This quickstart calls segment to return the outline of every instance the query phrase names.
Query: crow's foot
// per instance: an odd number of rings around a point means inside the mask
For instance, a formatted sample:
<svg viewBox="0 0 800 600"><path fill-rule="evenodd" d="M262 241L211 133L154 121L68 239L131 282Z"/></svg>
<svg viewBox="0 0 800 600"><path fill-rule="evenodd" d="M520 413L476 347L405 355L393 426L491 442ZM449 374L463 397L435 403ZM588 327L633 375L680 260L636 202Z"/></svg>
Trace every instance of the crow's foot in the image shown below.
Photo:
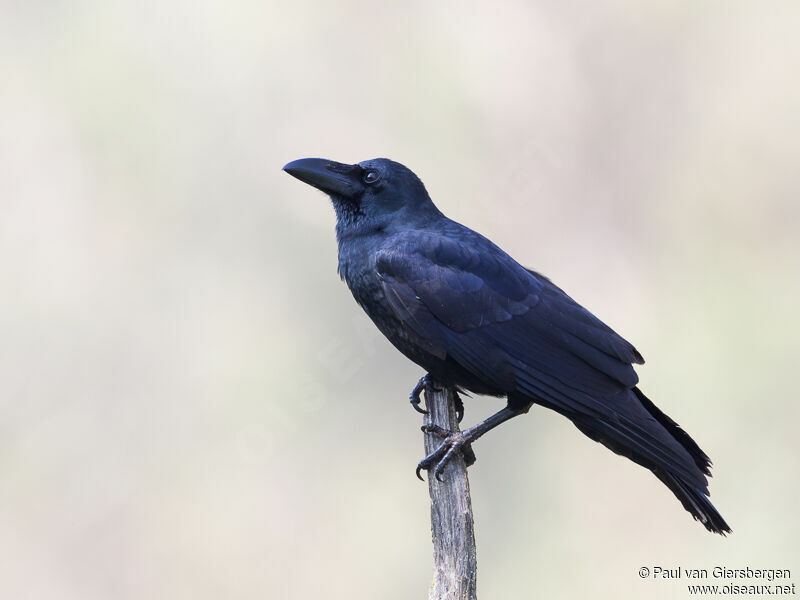
<svg viewBox="0 0 800 600"><path fill-rule="evenodd" d="M421 377L410 393L409 399L412 406L416 411L422 414L428 414L427 410L421 407L421 394L428 388L439 390L440 389L435 383L430 374L427 374Z"/></svg>
<svg viewBox="0 0 800 600"><path fill-rule="evenodd" d="M432 389L438 391L442 390L430 374L426 374L417 382L409 396L410 402L414 410L422 414L428 414L428 411L421 406L421 394L427 389ZM458 393L454 391L456 413L458 423L462 421L464 414L464 405Z"/></svg>
<svg viewBox="0 0 800 600"><path fill-rule="evenodd" d="M456 452L461 452L467 466L474 464L476 458L470 444L477 436L471 435L472 430L451 432L435 425L425 425L421 428L424 433L430 433L438 437L444 438L442 444L435 450L419 462L416 471L417 477L422 481L421 470L432 471L434 477L441 482L441 476L447 464L455 456Z"/></svg>

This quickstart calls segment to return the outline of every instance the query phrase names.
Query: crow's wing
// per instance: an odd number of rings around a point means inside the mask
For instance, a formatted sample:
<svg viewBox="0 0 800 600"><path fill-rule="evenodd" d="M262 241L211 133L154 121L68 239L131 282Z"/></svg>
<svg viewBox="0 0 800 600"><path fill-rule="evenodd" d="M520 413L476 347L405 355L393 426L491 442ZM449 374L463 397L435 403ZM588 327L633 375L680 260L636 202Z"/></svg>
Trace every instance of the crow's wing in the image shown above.
<svg viewBox="0 0 800 600"><path fill-rule="evenodd" d="M396 236L376 256L376 267L388 301L398 317L414 332L477 376L507 392L514 391L522 373L569 397L573 391L594 396L606 396L634 386L638 379L630 363L643 363L638 352L627 342L545 278L527 270L486 239L473 233L462 242L441 234L415 231Z"/></svg>

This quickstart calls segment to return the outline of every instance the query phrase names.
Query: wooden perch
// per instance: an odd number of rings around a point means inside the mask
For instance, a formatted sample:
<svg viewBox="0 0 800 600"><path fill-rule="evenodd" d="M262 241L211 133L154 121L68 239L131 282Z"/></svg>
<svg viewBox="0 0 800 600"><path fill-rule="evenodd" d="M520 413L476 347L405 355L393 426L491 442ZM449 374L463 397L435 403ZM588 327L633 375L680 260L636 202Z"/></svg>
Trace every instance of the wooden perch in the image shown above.
<svg viewBox="0 0 800 600"><path fill-rule="evenodd" d="M429 600L476 600L477 563L470 492L466 464L459 452L447 465L439 482L429 471L428 480L431 503L431 525L434 554L434 569L433 580L429 593ZM424 418L425 424L433 424L450 431L459 431L455 405L455 392L451 389L437 389L429 384L424 391L428 413ZM433 452L441 443L442 439L426 432L425 437L425 454Z"/></svg>

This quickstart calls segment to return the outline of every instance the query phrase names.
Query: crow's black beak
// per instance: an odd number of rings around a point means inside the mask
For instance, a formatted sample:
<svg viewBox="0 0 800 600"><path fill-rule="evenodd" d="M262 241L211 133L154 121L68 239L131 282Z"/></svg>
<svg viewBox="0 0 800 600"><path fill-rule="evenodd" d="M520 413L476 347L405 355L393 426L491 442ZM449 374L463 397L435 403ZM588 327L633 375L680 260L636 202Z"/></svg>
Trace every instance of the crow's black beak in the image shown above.
<svg viewBox="0 0 800 600"><path fill-rule="evenodd" d="M364 187L360 179L361 168L357 165L348 165L320 158L307 158L293 161L284 166L283 170L301 181L319 189L324 192L347 198L351 198L361 193Z"/></svg>

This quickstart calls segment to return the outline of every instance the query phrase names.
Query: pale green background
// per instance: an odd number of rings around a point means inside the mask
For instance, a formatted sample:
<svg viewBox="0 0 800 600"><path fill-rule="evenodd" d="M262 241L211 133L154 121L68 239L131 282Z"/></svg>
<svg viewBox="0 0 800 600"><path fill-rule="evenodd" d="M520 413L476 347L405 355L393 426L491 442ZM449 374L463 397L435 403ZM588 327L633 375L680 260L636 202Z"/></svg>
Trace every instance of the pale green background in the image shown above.
<svg viewBox="0 0 800 600"><path fill-rule="evenodd" d="M565 419L539 408L477 443L478 462L471 470L482 598L685 598L685 583L639 579L639 566L791 568L799 581L798 352L800 285L800 5L795 2L488 2L432 0L406 2L12 1L0 2L0 597L14 599L424 598L432 574L427 489L412 473L422 451L421 421L405 397L421 372L380 337L337 278L332 211L324 196L279 171L291 159L317 155L349 162L386 155L415 169L444 213L490 236L522 262L547 274L639 347L649 363L639 370L644 391L693 435L714 460L713 500L735 530L728 539L706 533L652 475L585 438ZM498 400L468 398L466 425L501 407Z"/></svg>

